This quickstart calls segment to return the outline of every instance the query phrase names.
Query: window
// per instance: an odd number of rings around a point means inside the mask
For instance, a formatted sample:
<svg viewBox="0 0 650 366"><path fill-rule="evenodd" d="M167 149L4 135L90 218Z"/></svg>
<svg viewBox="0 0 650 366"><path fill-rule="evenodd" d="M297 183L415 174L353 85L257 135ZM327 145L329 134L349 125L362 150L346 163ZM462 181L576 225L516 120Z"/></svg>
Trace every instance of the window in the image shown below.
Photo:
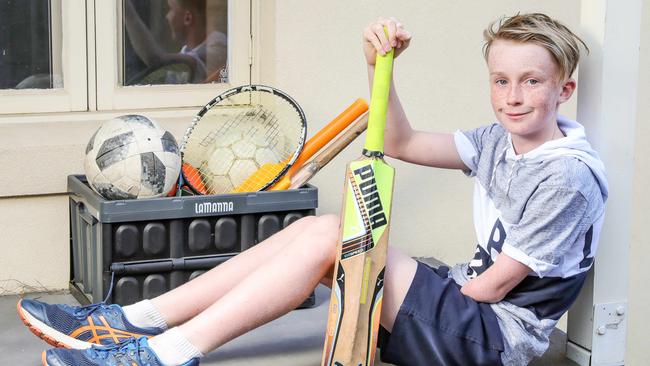
<svg viewBox="0 0 650 366"><path fill-rule="evenodd" d="M34 0L30 1L0 0L0 110L4 113L17 113L85 110L87 103L85 76L86 70L85 56L86 52L84 13L84 6L73 6L61 0ZM82 60L63 53L65 44L74 50L76 54L84 55Z"/></svg>
<svg viewBox="0 0 650 366"><path fill-rule="evenodd" d="M153 0L136 1L124 0L123 4L122 19L123 30L120 81L122 86L136 85L187 84L227 82L228 34L228 0L172 0L164 2Z"/></svg>
<svg viewBox="0 0 650 366"><path fill-rule="evenodd" d="M234 85L250 83L251 2L239 0L206 0L194 1L194 9L182 8L188 0L115 0L95 2L97 38L97 110L146 108L164 108L203 105L220 92ZM187 23L198 23L198 28L191 29ZM202 36L191 39L194 30Z"/></svg>
<svg viewBox="0 0 650 366"><path fill-rule="evenodd" d="M1 47L0 68L0 89L45 89L62 88L63 84L61 64L61 23L61 16L53 16L52 11L60 10L60 1L53 4L47 1L14 2L7 0L2 0L0 4L0 43Z"/></svg>
<svg viewBox="0 0 650 366"><path fill-rule="evenodd" d="M34 0L30 1L0 0L0 114L20 113L193 107L202 105L220 92L232 86L251 82L251 1L237 0L112 0L92 1Z"/></svg>

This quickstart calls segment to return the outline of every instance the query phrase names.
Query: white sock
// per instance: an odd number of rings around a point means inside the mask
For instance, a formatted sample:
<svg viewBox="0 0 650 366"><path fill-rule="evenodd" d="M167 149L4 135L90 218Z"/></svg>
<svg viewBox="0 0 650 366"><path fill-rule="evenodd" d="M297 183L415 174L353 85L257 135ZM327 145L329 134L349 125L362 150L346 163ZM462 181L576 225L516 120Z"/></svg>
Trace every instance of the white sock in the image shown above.
<svg viewBox="0 0 650 366"><path fill-rule="evenodd" d="M182 333L178 327L174 327L163 333L157 336L150 338L148 342L151 348L162 363L164 365L181 365L189 361L194 358L200 358L204 356L197 347L190 343L188 339Z"/></svg>
<svg viewBox="0 0 650 366"><path fill-rule="evenodd" d="M151 301L147 299L128 306L124 306L122 309L128 321L132 324L138 327L145 328L156 327L167 331L168 326L162 314L156 309Z"/></svg>

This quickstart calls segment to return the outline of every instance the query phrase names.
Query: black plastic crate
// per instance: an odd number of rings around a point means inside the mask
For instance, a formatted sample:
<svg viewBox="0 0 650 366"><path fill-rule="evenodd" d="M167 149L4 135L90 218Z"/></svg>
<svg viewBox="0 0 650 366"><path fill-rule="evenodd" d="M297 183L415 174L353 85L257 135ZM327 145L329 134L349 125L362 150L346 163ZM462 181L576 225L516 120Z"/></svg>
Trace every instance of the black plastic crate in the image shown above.
<svg viewBox="0 0 650 366"><path fill-rule="evenodd" d="M189 196L151 199L107 201L91 190L84 175L69 175L68 180L70 215L71 271L70 291L81 304L103 301L108 294L112 282L114 287L106 302L125 305L157 296L186 282L269 237L301 217L313 215L318 204L317 189L309 185L298 190L247 193L213 196ZM300 307L311 307L316 303L313 292Z"/></svg>

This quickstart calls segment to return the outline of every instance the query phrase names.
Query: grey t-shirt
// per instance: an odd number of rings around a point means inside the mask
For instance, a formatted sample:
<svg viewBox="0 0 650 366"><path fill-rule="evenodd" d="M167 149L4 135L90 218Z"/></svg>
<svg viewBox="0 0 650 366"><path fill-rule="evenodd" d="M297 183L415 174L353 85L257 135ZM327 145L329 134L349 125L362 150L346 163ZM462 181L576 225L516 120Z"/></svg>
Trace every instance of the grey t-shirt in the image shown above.
<svg viewBox="0 0 650 366"><path fill-rule="evenodd" d="M450 272L455 281L461 285L484 272L503 253L531 268L531 273L499 302L491 305L497 316L504 339L503 361L505 365L525 365L533 358L542 354L548 347L550 334L561 315L566 312L579 293L587 273L593 262L603 218L607 187L602 164L586 140L582 126L562 117L557 121L566 137L547 142L525 155L516 155L508 133L500 124L494 124L469 131L455 133L455 142L460 156L469 170L465 173L475 178L474 205L474 221L478 242L474 257L470 262L455 266Z"/></svg>

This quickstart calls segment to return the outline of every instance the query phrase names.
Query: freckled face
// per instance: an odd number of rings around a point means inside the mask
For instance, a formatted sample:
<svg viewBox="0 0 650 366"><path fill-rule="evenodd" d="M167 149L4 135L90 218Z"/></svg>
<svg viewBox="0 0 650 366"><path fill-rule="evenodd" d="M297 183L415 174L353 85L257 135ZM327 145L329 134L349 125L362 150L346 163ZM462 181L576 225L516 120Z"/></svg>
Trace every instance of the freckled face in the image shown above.
<svg viewBox="0 0 650 366"><path fill-rule="evenodd" d="M556 126L557 112L559 105L568 99L575 88L575 81L571 79L563 80L558 66L549 51L537 44L511 41L507 40L495 40L491 46L487 61L490 80L490 90L492 107L497 118L501 123L511 134L515 143L519 140L524 140L529 144L540 145L552 136Z"/></svg>

